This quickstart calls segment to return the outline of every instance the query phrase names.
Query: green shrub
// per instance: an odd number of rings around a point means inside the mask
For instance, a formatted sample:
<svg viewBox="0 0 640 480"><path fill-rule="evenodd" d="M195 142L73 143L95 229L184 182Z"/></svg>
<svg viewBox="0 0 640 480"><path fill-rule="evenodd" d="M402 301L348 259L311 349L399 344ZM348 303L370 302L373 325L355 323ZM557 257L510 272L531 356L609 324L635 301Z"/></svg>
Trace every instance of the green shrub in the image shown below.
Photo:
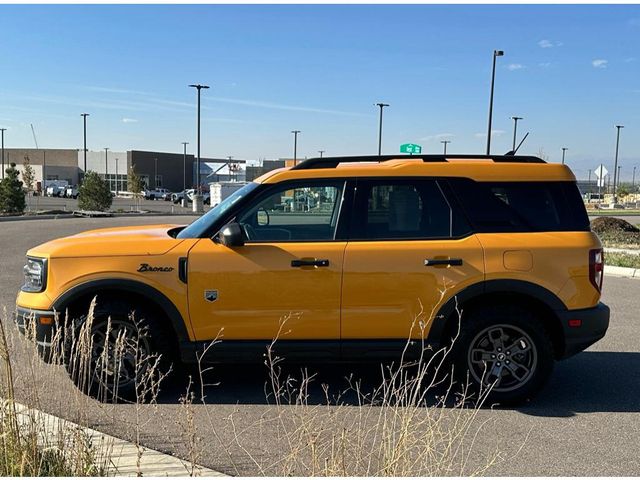
<svg viewBox="0 0 640 480"><path fill-rule="evenodd" d="M19 173L15 168L16 163L11 163L9 167L5 171L5 178L0 181L0 213L15 214L23 214L25 207L25 194L23 188L23 183L18 179Z"/></svg>
<svg viewBox="0 0 640 480"><path fill-rule="evenodd" d="M81 186L80 185L78 196L78 205L81 210L98 211L106 211L112 206L112 198L109 186L96 172L89 171L85 176Z"/></svg>

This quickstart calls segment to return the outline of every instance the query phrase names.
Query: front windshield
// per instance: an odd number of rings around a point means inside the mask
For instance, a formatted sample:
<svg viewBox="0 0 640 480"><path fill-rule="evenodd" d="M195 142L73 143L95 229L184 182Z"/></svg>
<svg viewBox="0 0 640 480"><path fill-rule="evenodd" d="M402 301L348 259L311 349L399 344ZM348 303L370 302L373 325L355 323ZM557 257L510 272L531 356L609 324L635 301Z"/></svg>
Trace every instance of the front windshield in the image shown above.
<svg viewBox="0 0 640 480"><path fill-rule="evenodd" d="M190 238L198 238L202 236L206 230L230 209L233 205L253 191L259 184L252 182L246 185L235 192L220 203L212 208L205 214L185 228L175 237L181 239Z"/></svg>

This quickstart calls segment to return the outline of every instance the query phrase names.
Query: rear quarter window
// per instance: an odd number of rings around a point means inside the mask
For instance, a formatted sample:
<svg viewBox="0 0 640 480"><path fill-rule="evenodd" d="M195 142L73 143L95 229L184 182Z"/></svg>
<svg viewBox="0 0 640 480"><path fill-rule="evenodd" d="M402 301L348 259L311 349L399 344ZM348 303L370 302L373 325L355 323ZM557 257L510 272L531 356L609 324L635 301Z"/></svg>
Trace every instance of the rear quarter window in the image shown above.
<svg viewBox="0 0 640 480"><path fill-rule="evenodd" d="M451 179L453 189L476 232L515 232L538 231L590 231L589 220L578 189L575 182L478 182L468 179Z"/></svg>

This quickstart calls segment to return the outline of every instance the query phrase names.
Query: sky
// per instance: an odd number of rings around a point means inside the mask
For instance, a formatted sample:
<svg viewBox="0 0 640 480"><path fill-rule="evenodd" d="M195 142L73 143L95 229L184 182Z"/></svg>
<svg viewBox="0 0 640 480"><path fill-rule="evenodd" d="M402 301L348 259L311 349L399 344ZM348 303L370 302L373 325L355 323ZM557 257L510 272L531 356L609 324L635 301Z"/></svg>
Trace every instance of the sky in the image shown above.
<svg viewBox="0 0 640 480"><path fill-rule="evenodd" d="M493 49L505 50L497 60L491 153L504 153L512 148L513 116L525 117L518 123L518 142L527 131L529 135L518 154L543 154L550 161L560 161L562 147L567 147L566 161L582 179L602 162L611 172L616 140L615 124L622 124L620 154L623 181L630 179L633 164L640 166L640 6L628 5L444 5L137 5L0 5L0 127L5 127L5 147L33 147L32 123L40 148L82 148L82 112L88 112L88 149L182 151L181 142L188 141L190 154L196 147L196 92L187 86L195 82L210 85L202 94L202 156L247 159L293 157L293 130L299 130L298 157L314 157L323 149L326 155L376 154L378 131L378 101L390 104L384 111L383 153L398 153L401 143L420 143L424 153L441 153L443 140L450 140L449 153L485 153L492 56Z"/></svg>

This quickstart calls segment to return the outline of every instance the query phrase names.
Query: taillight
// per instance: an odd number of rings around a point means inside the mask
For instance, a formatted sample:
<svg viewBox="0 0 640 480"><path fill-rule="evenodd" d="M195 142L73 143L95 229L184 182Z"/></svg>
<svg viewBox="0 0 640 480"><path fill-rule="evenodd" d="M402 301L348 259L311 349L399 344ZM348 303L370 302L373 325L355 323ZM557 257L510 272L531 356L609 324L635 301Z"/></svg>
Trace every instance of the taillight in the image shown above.
<svg viewBox="0 0 640 480"><path fill-rule="evenodd" d="M589 253L589 274L590 280L596 289L600 292L602 291L602 287L604 270L604 254L602 249L592 249Z"/></svg>

